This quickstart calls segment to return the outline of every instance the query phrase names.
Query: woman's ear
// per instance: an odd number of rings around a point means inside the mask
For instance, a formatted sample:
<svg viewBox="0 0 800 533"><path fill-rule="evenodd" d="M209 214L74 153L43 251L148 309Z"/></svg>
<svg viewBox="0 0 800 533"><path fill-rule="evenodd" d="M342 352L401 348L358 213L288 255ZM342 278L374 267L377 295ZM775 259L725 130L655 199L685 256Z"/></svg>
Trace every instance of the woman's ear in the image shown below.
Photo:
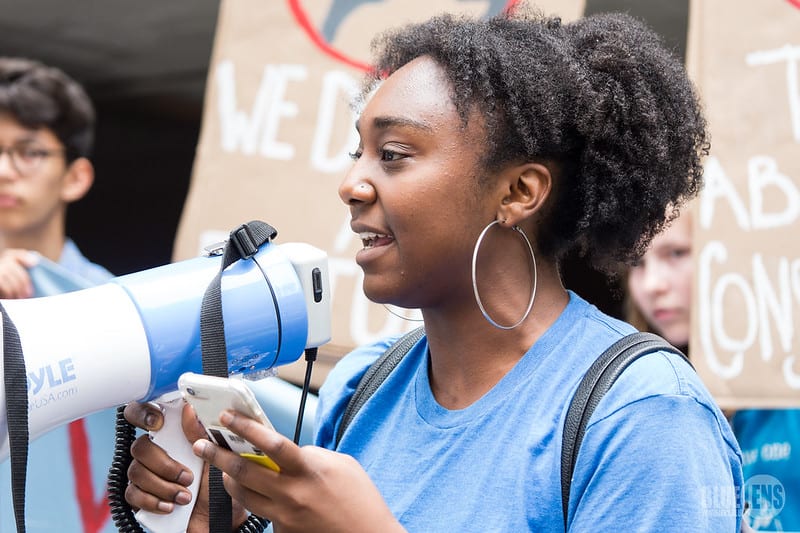
<svg viewBox="0 0 800 533"><path fill-rule="evenodd" d="M93 184L94 178L94 169L92 163L86 158L78 158L68 165L62 184L61 199L66 203L71 203L84 197L87 193Z"/></svg>
<svg viewBox="0 0 800 533"><path fill-rule="evenodd" d="M539 163L526 163L522 165L515 165L503 173L506 178L507 190L498 213L498 220L504 220L509 226L518 224L522 221L529 218L541 209L548 197L552 188L552 175L550 170L546 165Z"/></svg>

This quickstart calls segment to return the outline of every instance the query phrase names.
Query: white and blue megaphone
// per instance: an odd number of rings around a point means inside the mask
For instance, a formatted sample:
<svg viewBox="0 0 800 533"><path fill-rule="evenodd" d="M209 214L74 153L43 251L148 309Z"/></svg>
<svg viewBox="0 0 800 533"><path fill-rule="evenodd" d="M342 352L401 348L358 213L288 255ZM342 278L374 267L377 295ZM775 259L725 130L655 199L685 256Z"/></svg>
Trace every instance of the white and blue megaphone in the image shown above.
<svg viewBox="0 0 800 533"><path fill-rule="evenodd" d="M200 329L201 304L207 287L220 271L222 256L212 251L205 256L119 277L99 286L60 295L22 300L2 300L2 304L19 333L27 376L28 427L31 440L58 426L99 411L136 400L147 401L175 397L178 377L185 372L202 372ZM234 262L223 271L220 288L229 374L253 374L296 361L306 350L330 341L330 299L326 252L304 243L275 244L267 240L251 257ZM0 462L9 456L9 446L5 381L0 379ZM184 452L173 453L174 445L162 443L171 455L188 466L196 460L188 446ZM181 440L179 415L169 427Z"/></svg>

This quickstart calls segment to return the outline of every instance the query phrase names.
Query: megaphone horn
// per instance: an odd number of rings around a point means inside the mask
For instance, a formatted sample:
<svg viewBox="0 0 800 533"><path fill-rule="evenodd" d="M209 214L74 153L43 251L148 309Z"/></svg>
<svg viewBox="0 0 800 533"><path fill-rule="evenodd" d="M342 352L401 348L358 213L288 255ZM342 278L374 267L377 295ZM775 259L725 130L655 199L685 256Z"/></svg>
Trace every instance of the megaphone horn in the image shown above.
<svg viewBox="0 0 800 533"><path fill-rule="evenodd" d="M220 282L228 371L232 374L253 374L296 361L306 348L321 346L330 339L330 299L326 253L306 243L274 244L269 240L254 250L245 250L247 258L223 267L225 258L215 253L111 279L103 285L60 295L22 300L1 300L7 316L16 327L23 352L27 387L28 427L31 440L54 428L92 413L135 400L150 401L176 390L178 377L185 372L202 372L200 322L202 299L210 282L224 269ZM0 462L9 456L9 446L5 379L0 384Z"/></svg>

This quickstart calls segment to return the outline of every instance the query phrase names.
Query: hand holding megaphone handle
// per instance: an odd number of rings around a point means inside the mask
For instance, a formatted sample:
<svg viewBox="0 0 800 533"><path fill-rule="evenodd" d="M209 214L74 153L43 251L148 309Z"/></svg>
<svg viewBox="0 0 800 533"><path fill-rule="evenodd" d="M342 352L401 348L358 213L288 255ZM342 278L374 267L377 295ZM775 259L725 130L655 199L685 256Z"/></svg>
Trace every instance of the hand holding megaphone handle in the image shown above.
<svg viewBox="0 0 800 533"><path fill-rule="evenodd" d="M154 533L184 533L187 529L190 517L193 510L203 471L203 460L192 453L192 445L183 433L181 422L181 417L184 401L178 391L164 395L155 402L164 414L164 421L161 430L149 432L151 439L169 454L171 458L181 463L192 471L194 479L188 488L192 496L192 501L186 505L175 505L172 512L167 514L159 514L143 510L138 511L135 516L140 523Z"/></svg>

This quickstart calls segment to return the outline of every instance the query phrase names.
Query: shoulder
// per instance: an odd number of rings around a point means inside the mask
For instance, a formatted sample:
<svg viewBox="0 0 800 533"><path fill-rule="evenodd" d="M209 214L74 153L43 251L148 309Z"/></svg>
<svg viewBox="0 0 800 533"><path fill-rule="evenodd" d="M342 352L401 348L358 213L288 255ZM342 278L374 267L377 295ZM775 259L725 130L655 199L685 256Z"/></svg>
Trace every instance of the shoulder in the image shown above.
<svg viewBox="0 0 800 533"><path fill-rule="evenodd" d="M628 367L599 402L589 421L579 453L571 493L580 504L570 509L580 514L579 522L594 517L602 509L615 508L607 514L613 523L641 523L644 530L652 530L669 515L675 527L711 531L733 530L741 515L734 499L720 501L715 495L721 491L734 496L743 488L742 455L729 424L694 370L679 355L660 351L642 356ZM613 487L631 484L633 478L637 490L624 490L617 494L618 502L609 501L609 493L591 491L589 487ZM642 504L649 508L646 516L632 510L641 508ZM643 526L651 520L651 526Z"/></svg>
<svg viewBox="0 0 800 533"><path fill-rule="evenodd" d="M668 351L659 350L646 354L633 361L621 374L598 406L598 415L604 413L599 408L618 409L646 398L665 395L686 397L717 411L715 402L697 374L682 356ZM570 343L580 351L580 363L584 368L576 378L576 384L588 370L591 365L605 350L624 337L636 332L636 328L627 323L607 315L578 297L573 295L569 306L581 315L579 328L570 339Z"/></svg>
<svg viewBox="0 0 800 533"><path fill-rule="evenodd" d="M642 356L633 362L622 373L606 395L605 409L617 409L629 406L644 399L663 396L688 398L706 409L712 410L716 414L721 414L712 396L690 364L680 355L663 350L659 350Z"/></svg>
<svg viewBox="0 0 800 533"><path fill-rule="evenodd" d="M320 396L332 394L339 394L341 390L348 389L352 392L367 369L400 338L400 334L390 336L357 348L350 352L337 362L328 375L320 390Z"/></svg>
<svg viewBox="0 0 800 533"><path fill-rule="evenodd" d="M92 262L84 256L78 247L72 239L67 238L64 244L61 256L59 260L59 264L68 270L95 284L104 283L114 277L112 273L103 267Z"/></svg>
<svg viewBox="0 0 800 533"><path fill-rule="evenodd" d="M319 400L316 417L317 436L316 440L318 445L332 448L335 430L342 415L359 382L369 367L395 343L403 334L396 334L357 348L346 355L336 363L327 376L319 391Z"/></svg>
<svg viewBox="0 0 800 533"><path fill-rule="evenodd" d="M741 451L728 421L694 369L679 355L664 351L659 351L642 356L625 369L604 397L600 400L587 428L587 439L590 431L594 433L595 442L613 443L623 436L628 445L644 450L675 446L675 451L682 450L682 454L705 454L713 450L735 463L741 461Z"/></svg>

